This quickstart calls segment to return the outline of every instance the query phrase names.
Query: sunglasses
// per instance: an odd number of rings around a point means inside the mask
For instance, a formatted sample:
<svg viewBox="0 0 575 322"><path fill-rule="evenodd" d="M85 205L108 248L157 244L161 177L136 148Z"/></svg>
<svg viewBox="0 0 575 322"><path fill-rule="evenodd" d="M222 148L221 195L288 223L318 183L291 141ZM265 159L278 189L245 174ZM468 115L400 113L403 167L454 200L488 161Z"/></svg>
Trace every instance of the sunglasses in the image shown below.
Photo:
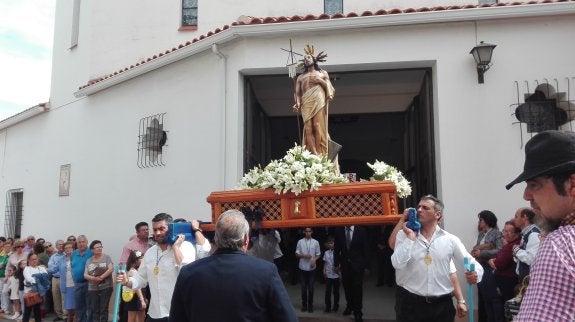
<svg viewBox="0 0 575 322"><path fill-rule="evenodd" d="M53 246L51 244L47 244L46 246L45 244L45 248L48 248Z"/></svg>

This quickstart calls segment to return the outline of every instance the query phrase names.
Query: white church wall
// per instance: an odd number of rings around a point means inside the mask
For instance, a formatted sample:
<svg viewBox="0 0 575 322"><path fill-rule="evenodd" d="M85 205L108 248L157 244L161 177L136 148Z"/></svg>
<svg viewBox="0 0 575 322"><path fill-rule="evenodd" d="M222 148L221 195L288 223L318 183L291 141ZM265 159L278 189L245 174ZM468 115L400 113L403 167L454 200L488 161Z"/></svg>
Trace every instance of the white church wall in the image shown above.
<svg viewBox="0 0 575 322"><path fill-rule="evenodd" d="M403 63L404 67L429 64L434 70L434 91L436 158L439 196L446 202L445 228L460 236L469 248L475 243L477 212L490 208L498 217L501 225L513 216L515 209L526 204L522 197L522 185L508 191L503 187L522 170L523 158L519 129L510 104L516 103L515 81L542 79L544 77L566 77L574 74L568 53L574 49L572 44L564 44L553 53L553 59L541 59L541 52L536 48L557 48L557 39L568 39L568 33L573 24L569 17L561 17L551 22L547 19L526 19L519 21L502 21L477 23L469 22L438 24L432 26L410 26L365 30L340 31L336 34L326 33L307 34L291 38L299 51L304 44L314 44L317 50L326 50L329 60L323 65L328 71L361 69L364 64ZM250 59L239 63L245 67L266 69L285 63L285 55L275 53L288 42L288 38L252 39L247 46L251 52ZM485 75L485 84L478 84L475 63L469 52L480 40L497 45L493 57L493 66ZM530 137L523 133L524 143ZM543 39L534 46L536 39ZM555 31L551 37L550 29Z"/></svg>
<svg viewBox="0 0 575 322"><path fill-rule="evenodd" d="M68 51L72 25L72 1L58 3L55 39L55 51L55 55L61 54L69 59L78 60L80 69L73 69L76 75L85 80L102 77L177 46L237 21L240 16L267 17L319 15L324 12L323 0L310 1L304 0L280 1L258 0L234 1L198 1L198 25L196 30L180 31L181 5L179 1L160 2L127 0L122 2L107 0L101 1L82 1L80 8L80 29L78 47ZM423 0L401 1L396 0L383 4L379 1L371 0L344 1L343 14L356 13L360 14L366 11L371 11L412 8L458 5L466 4L466 0ZM84 84L84 81L73 81L70 85L76 88ZM58 84L74 78L60 77Z"/></svg>
<svg viewBox="0 0 575 322"><path fill-rule="evenodd" d="M53 239L72 233L86 233L90 239L101 239L110 254L119 255L119 248L133 232L133 225L140 220L149 221L156 212L165 211L177 216L210 220L210 209L205 199L211 191L231 189L243 173L244 99L243 74L285 73L285 53L281 51L292 40L298 51L308 43L328 53L328 60L323 66L329 71L345 71L394 67L431 67L433 71L436 163L439 196L446 204L445 228L461 237L468 248L474 244L476 235L476 214L483 209L492 209L503 223L518 206L524 205L519 187L508 192L503 187L520 172L523 160L518 128L508 106L516 100L513 81L546 77L572 76L574 72L569 56L575 44L562 41L575 26L572 17L553 17L484 22L466 22L322 32L286 34L254 38L248 37L217 46L224 59L208 51L135 78L106 90L80 99L71 97L72 85L79 81L86 82L84 65L98 56L115 61L114 48L101 48L101 52L78 47L76 51L61 51L53 56L71 71L54 78L63 81L54 88L52 94L53 110L6 130L5 180L0 181L1 192L20 184L24 189L25 219L23 235L46 229L45 214L59 218L57 228L50 228L43 237ZM142 170L136 166L138 125L140 118L163 112L167 113L168 145L163 153L167 166ZM475 65L469 51L480 39L497 45L493 58L494 65L485 75L485 84L478 84ZM59 165L70 163L72 167L70 197L58 197ZM556 48L551 57L543 59L541 48Z"/></svg>
<svg viewBox="0 0 575 322"><path fill-rule="evenodd" d="M217 58L213 54L177 63L65 107L54 110L9 129L7 134L15 137L9 140L5 163L9 170L0 184L2 192L15 187L24 189L24 218L22 235L32 234L53 240L72 234L87 234L89 239L103 240L107 252L117 259L122 246L134 232L133 225L139 221L149 221L157 212L167 212L176 217L211 221L211 214L205 191L216 191L220 177L220 163L224 161L219 156L220 114L213 101L218 94L211 85L217 81L211 67ZM141 118L166 112L165 128L168 132L168 140L163 155L166 166L144 169L137 167L138 126ZM59 168L63 164L71 164L70 196L58 197Z"/></svg>

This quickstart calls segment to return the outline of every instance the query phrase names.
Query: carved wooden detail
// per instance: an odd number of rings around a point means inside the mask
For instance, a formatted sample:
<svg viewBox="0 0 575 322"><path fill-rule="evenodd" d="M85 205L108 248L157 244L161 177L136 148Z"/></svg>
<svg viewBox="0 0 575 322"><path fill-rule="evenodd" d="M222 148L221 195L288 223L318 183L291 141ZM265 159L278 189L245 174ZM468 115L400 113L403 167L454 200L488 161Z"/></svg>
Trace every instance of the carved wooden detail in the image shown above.
<svg viewBox="0 0 575 322"><path fill-rule="evenodd" d="M212 223L216 222L220 214L226 210L247 207L253 208L259 205L263 210L264 214L261 226L265 228L281 228L311 226L375 225L394 223L399 219L397 205L397 195L395 185L390 181L369 181L327 185L323 185L316 191L300 193L297 197L294 193L276 194L272 189L260 190L239 190L212 192L206 200L211 204L212 212ZM214 230L214 224L206 224L201 227L206 230Z"/></svg>

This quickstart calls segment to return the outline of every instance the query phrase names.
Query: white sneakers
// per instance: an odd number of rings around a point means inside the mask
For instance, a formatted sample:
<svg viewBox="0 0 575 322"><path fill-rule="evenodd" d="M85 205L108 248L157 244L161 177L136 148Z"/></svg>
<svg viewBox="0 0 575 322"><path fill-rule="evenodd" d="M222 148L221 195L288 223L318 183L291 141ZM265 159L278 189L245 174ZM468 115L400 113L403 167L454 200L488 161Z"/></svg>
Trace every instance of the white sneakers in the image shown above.
<svg viewBox="0 0 575 322"><path fill-rule="evenodd" d="M9 317L7 317L7 319L16 320L20 319L22 317L22 313L18 312L15 312L17 313L13 313L15 314Z"/></svg>

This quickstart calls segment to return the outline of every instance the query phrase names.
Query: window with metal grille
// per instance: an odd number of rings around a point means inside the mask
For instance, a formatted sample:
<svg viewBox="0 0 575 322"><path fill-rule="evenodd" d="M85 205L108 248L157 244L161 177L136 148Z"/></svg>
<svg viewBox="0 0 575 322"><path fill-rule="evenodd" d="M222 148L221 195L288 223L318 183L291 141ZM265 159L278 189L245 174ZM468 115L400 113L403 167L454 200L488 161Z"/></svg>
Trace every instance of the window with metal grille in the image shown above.
<svg viewBox="0 0 575 322"><path fill-rule="evenodd" d="M343 13L343 0L324 0L324 13L327 14L332 15L338 13Z"/></svg>
<svg viewBox="0 0 575 322"><path fill-rule="evenodd" d="M165 145L166 147L167 137L167 133L164 129L165 119L166 113L163 113L142 118L139 125L138 146L138 156L137 165L141 168L146 168L160 166L165 166L163 155Z"/></svg>
<svg viewBox="0 0 575 322"><path fill-rule="evenodd" d="M191 26L197 26L198 10L197 0L182 0L182 27Z"/></svg>
<svg viewBox="0 0 575 322"><path fill-rule="evenodd" d="M523 133L523 128L526 128L527 133L536 133L548 130L558 130L563 129L572 131L574 123L570 121L575 120L575 100L573 100L573 94L575 85L572 81L573 77L566 77L564 78L559 78L530 81L515 81L516 93L516 103L509 106L515 109L513 114L518 121L520 132Z"/></svg>
<svg viewBox="0 0 575 322"><path fill-rule="evenodd" d="M6 196L6 200L5 221L4 236L8 237L19 238L21 237L21 230L23 214L23 189L13 189L7 191Z"/></svg>

